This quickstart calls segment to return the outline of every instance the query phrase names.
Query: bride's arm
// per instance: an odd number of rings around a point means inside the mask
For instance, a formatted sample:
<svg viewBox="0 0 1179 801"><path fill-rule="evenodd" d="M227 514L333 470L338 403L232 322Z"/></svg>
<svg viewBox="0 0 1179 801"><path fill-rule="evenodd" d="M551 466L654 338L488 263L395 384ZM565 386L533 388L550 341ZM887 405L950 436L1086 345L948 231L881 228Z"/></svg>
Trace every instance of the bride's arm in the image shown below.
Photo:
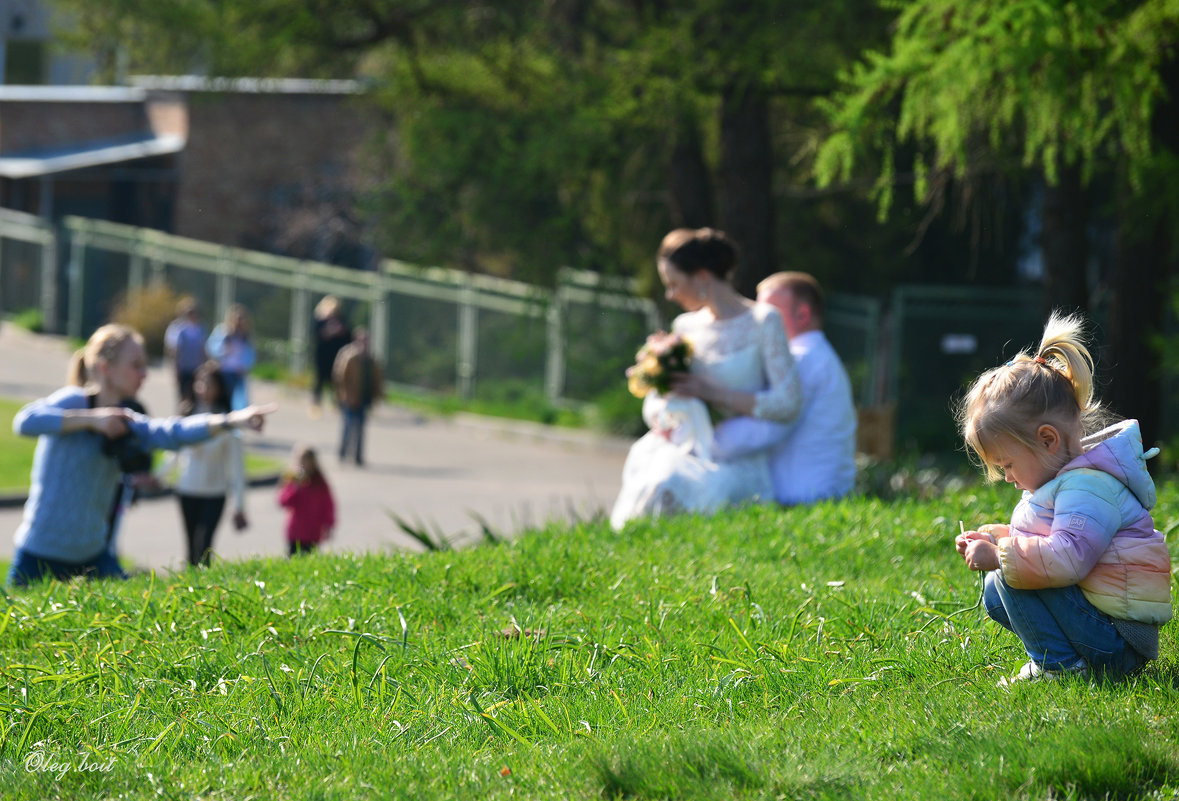
<svg viewBox="0 0 1179 801"><path fill-rule="evenodd" d="M784 441L792 430L793 426L743 415L727 419L718 423L714 429L712 453L715 460L721 462L730 460L770 449Z"/></svg>
<svg viewBox="0 0 1179 801"><path fill-rule="evenodd" d="M781 423L789 423L797 417L802 407L802 389L800 376L778 311L770 307L759 324L759 331L764 368L768 381L768 388L755 394L755 399L751 409L752 416Z"/></svg>
<svg viewBox="0 0 1179 801"><path fill-rule="evenodd" d="M677 376L673 387L675 394L699 398L715 408L726 410L730 416L748 416L784 423L792 422L801 409L801 385L798 373L780 317L772 307L765 310L764 316L757 324L758 343L763 363L763 370L768 380L768 388L758 392L746 392L719 386L693 373Z"/></svg>

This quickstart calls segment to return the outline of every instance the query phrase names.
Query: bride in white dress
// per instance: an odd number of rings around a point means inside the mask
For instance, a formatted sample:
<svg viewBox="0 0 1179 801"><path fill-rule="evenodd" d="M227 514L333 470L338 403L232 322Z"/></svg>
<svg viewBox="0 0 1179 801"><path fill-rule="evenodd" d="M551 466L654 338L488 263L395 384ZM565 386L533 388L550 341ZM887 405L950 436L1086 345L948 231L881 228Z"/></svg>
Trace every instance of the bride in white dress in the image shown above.
<svg viewBox="0 0 1179 801"><path fill-rule="evenodd" d="M687 512L711 513L728 504L773 499L768 459L770 444L752 453L733 445L729 436L726 450L742 454L725 460L716 458L710 414L733 432L740 432L739 417L751 417L785 423L795 419L802 405L799 377L779 314L774 307L752 301L739 294L728 282L738 258L734 244L721 232L708 228L674 230L663 239L656 262L668 298L686 311L673 321L672 330L690 341L693 351L690 372L676 376L666 397L652 391L644 398L643 417L650 430L632 446L623 468L622 487L611 514L611 525L618 530L631 518Z"/></svg>

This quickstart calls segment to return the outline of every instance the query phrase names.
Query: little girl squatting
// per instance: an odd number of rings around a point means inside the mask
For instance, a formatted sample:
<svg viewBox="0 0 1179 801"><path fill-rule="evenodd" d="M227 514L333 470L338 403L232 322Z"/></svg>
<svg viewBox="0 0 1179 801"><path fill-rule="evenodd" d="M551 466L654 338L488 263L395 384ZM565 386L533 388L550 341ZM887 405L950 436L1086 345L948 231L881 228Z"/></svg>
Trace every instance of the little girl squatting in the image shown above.
<svg viewBox="0 0 1179 801"><path fill-rule="evenodd" d="M1002 477L1024 492L1008 524L985 524L956 536L956 549L971 570L986 571L983 599L989 617L1018 636L1029 659L1016 676L1000 681L1001 685L1068 674L1118 676L1132 674L1158 655L1160 626L1171 618L1169 551L1150 514L1157 495L1145 461L1158 451L1143 452L1138 421L1127 420L1100 428L1109 418L1093 395L1093 360L1083 341L1081 318L1052 314L1035 354L1022 352L1006 364L983 373L972 385L959 411L959 422L966 447L978 458L989 481Z"/></svg>

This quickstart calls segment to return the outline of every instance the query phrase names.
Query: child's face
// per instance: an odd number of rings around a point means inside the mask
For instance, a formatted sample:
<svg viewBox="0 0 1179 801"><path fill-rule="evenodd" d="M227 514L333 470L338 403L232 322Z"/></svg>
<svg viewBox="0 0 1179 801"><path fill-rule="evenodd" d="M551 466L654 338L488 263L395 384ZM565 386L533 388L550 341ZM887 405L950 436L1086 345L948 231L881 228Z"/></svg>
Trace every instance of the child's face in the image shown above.
<svg viewBox="0 0 1179 801"><path fill-rule="evenodd" d="M1003 472L1006 481L1013 484L1020 490L1034 491L1055 477L1057 471L1043 459L1037 451L1005 435L1000 435L987 450L991 462Z"/></svg>
<svg viewBox="0 0 1179 801"><path fill-rule="evenodd" d="M212 403L216 397L216 388L212 380L203 375L198 375L195 379L193 385L193 392L198 399L206 403Z"/></svg>

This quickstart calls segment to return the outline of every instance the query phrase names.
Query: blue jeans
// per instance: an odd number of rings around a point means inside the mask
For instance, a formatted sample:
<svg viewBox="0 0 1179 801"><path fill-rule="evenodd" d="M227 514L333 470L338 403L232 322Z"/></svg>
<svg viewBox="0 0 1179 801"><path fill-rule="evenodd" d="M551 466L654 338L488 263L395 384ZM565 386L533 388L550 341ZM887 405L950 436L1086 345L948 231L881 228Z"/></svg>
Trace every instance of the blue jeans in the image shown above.
<svg viewBox="0 0 1179 801"><path fill-rule="evenodd" d="M346 460L350 454L354 455L355 464L360 465L364 462L363 453L364 429L366 414L366 406L352 406L341 405L340 409L343 423L339 455L341 461Z"/></svg>
<svg viewBox="0 0 1179 801"><path fill-rule="evenodd" d="M7 582L10 587L22 587L46 577L64 580L81 575L90 578L127 578L114 555L107 550L90 560L80 563L72 563L35 556L21 549L17 549L12 562Z"/></svg>
<svg viewBox="0 0 1179 801"><path fill-rule="evenodd" d="M229 398L232 411L246 408L249 404L247 378L246 374L227 371L221 371L226 394Z"/></svg>
<svg viewBox="0 0 1179 801"><path fill-rule="evenodd" d="M1018 636L1031 660L1045 670L1057 670L1075 665L1082 658L1092 670L1113 675L1130 673L1145 661L1128 645L1112 624L1110 617L1095 607L1077 585L1033 590L1014 589L1005 583L999 570L988 572L985 580L984 603L988 614L992 619Z"/></svg>

